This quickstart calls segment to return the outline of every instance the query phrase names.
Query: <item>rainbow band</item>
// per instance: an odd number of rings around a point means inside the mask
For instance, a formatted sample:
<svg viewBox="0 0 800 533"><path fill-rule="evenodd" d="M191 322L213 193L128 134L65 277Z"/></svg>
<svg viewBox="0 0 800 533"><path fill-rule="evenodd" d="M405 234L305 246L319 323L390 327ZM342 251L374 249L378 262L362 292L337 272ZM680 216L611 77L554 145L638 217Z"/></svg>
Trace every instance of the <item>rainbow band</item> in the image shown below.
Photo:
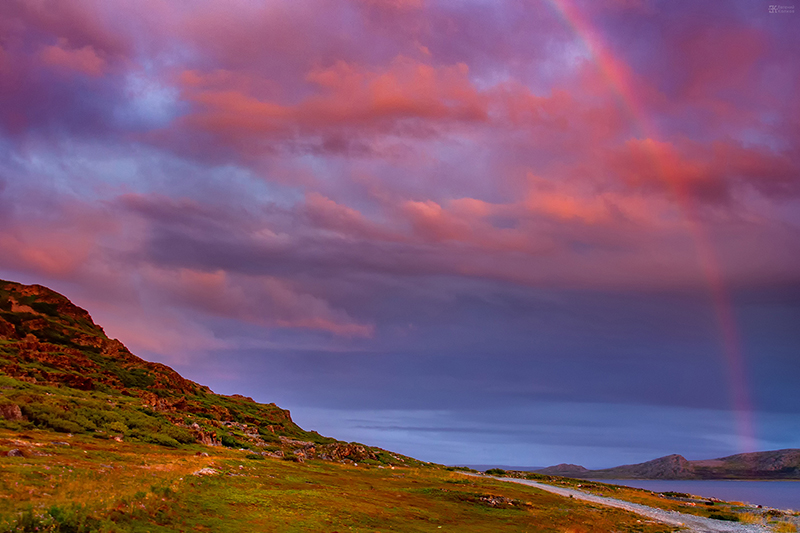
<svg viewBox="0 0 800 533"><path fill-rule="evenodd" d="M636 97L628 67L612 55L596 30L570 0L549 0L549 2L574 34L583 41L604 78L635 126L646 141L642 143L657 173L657 177L667 185L673 193L695 247L699 262L710 292L721 338L721 346L727 367L732 404L735 413L740 450L744 452L756 450L756 439L753 422L753 409L746 379L745 366L739 333L716 253L699 219L697 209L685 183L677 173L677 154L659 147L657 131Z"/></svg>

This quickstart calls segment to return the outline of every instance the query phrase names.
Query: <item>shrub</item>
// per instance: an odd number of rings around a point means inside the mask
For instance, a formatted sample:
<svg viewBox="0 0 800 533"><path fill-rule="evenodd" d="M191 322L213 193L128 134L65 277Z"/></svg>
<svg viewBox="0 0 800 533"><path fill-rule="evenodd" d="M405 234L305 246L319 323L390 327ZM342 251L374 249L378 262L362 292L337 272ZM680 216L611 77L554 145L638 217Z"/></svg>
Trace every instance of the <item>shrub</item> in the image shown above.
<svg viewBox="0 0 800 533"><path fill-rule="evenodd" d="M32 302L30 305L31 308L40 313L52 316L58 316L58 308L57 304L45 302Z"/></svg>
<svg viewBox="0 0 800 533"><path fill-rule="evenodd" d="M144 389L155 383L155 378L145 370L140 368L125 369L123 368L115 368L114 372L126 388L137 388Z"/></svg>
<svg viewBox="0 0 800 533"><path fill-rule="evenodd" d="M716 512L712 512L709 516L709 518L718 520L722 520L735 522L739 522L739 516L735 514L729 513Z"/></svg>
<svg viewBox="0 0 800 533"><path fill-rule="evenodd" d="M162 433L154 432L150 432L139 430L132 430L129 436L135 439L154 444L170 447L178 447L179 445L178 441Z"/></svg>
<svg viewBox="0 0 800 533"><path fill-rule="evenodd" d="M763 524L763 516L759 514L755 513L743 513L739 515L740 521L744 523L751 524Z"/></svg>
<svg viewBox="0 0 800 533"><path fill-rule="evenodd" d="M262 439L266 442L278 442L280 441L279 437L270 431L266 428L259 427L258 431Z"/></svg>
<svg viewBox="0 0 800 533"><path fill-rule="evenodd" d="M500 476L504 476L508 473L505 470L497 468L493 468L485 471L485 473L489 475Z"/></svg>
<svg viewBox="0 0 800 533"><path fill-rule="evenodd" d="M229 435L221 435L220 440L223 446L231 448L239 448L243 446L239 443L236 439Z"/></svg>
<svg viewBox="0 0 800 533"><path fill-rule="evenodd" d="M79 505L73 505L68 508L53 506L47 510L35 513L31 507L12 520L11 525L3 524L8 532L25 532L86 533L97 531L101 525L100 521L92 516L87 508Z"/></svg>
<svg viewBox="0 0 800 533"><path fill-rule="evenodd" d="M129 429L123 422L115 421L110 423L105 426L108 431L115 433L126 433Z"/></svg>
<svg viewBox="0 0 800 533"><path fill-rule="evenodd" d="M79 433L83 431L83 427L73 419L71 414L51 406L34 403L21 406L24 415L35 424L40 427L46 427L60 432L69 433Z"/></svg>
<svg viewBox="0 0 800 533"><path fill-rule="evenodd" d="M162 432L166 435L178 442L184 444L194 443L196 440L192 434L188 430L168 423L163 426Z"/></svg>

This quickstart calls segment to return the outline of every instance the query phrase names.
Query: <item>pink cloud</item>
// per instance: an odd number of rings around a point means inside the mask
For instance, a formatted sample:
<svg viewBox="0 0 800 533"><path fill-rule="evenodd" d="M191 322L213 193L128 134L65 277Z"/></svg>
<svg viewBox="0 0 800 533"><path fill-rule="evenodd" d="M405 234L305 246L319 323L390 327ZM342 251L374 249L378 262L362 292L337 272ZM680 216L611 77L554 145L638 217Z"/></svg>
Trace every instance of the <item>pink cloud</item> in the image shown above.
<svg viewBox="0 0 800 533"><path fill-rule="evenodd" d="M727 141L708 143L699 143L687 141L672 143L646 139L628 141L609 156L608 161L609 169L630 187L653 187L665 189L672 194L688 194L701 201L718 202L728 202L735 191L749 187L769 195L791 193L796 194L800 185L797 179L798 163L787 154L754 147L745 147L738 143Z"/></svg>
<svg viewBox="0 0 800 533"><path fill-rule="evenodd" d="M424 6L423 0L358 0L368 6L391 10L401 10L418 9Z"/></svg>
<svg viewBox="0 0 800 533"><path fill-rule="evenodd" d="M121 22L120 11L125 9L111 3L94 0L78 0L66 3L55 0L45 0L37 2L22 2L16 1L4 2L0 12L6 20L15 22L10 26L11 32L15 33L26 30L33 30L57 37L60 47L79 51L88 46L95 54L124 55L130 48L129 34L125 31L118 31L126 24Z"/></svg>
<svg viewBox="0 0 800 533"><path fill-rule="evenodd" d="M66 43L62 41L58 45L45 47L40 54L42 61L47 65L76 71L91 76L99 76L103 74L106 64L105 60L98 56L94 49L89 44L79 49L72 49L66 48Z"/></svg>
<svg viewBox="0 0 800 533"><path fill-rule="evenodd" d="M303 209L305 214L313 225L321 229L336 232L349 238L374 239L385 241L395 241L403 239L401 235L390 227L383 226L371 221L362 215L359 211L338 203L316 192L307 193Z"/></svg>
<svg viewBox="0 0 800 533"><path fill-rule="evenodd" d="M26 60L24 40L45 65L97 77L96 85L124 87L123 75L142 68L136 53L150 54L155 80L179 89L181 116L161 129L129 136L171 156L220 161L278 187L280 209L266 201L249 205L250 213L278 212L284 226L205 208L202 188L189 192L178 186L164 194L163 206L145 205L137 216L201 241L203 232L238 235L248 244L281 241L281 251L324 243L324 253L337 254L335 242L354 246L345 259L360 264L380 264L365 252L368 246L405 250L410 270L418 247L442 253L435 266L448 273L562 281L579 274L582 257L569 247L576 242L610 270L597 269L592 275L618 277L614 269L639 268L635 254L660 255L645 237L679 239L677 192L729 219L747 211L753 195L768 203L798 194L797 154L774 141L769 116L760 124L742 98L760 99L750 85L770 42L762 28L732 24L664 33L664 45L674 59L664 68L674 84L670 90L625 62L626 49L613 58L615 70L642 100L644 114L669 122L665 109L699 108L756 130L705 130L704 118L685 122L695 137L670 133L641 138L639 119L603 70L602 57L585 57L582 42L554 19L541 21L542 40L563 55L564 64L543 62L544 50L523 48L526 20L501 35L508 21L490 12L411 0L366 0L349 3L329 2L242 4L235 10L201 2L186 12L168 2L151 2L136 8L98 2L15 3L1 12L31 31L2 43L0 66L17 77L0 83L16 96L30 90L16 79L37 80ZM269 275L263 280L236 278L231 270L197 267L186 257L186 270L157 274L186 288L181 297L210 313L254 318L259 307L240 291L250 288L275 305L268 323L358 336L369 332L366 321L354 319L316 291L283 275ZM72 236L48 238L36 224L24 222L17 233L5 231L6 247L19 250L15 264L65 277L81 267L101 245L85 227ZM113 116L125 100L94 92L102 116ZM5 124L29 121L44 93L38 93ZM620 16L640 16L642 1L609 1ZM506 261L506 252L536 259L536 268ZM85 121L71 101L53 106ZM609 242L624 242L631 254L615 256ZM123 29L111 16L116 10L133 23ZM174 213L186 214L185 226L168 226ZM206 289L215 295L213 301L193 300ZM463 260L458 254L466 250L475 256ZM138 175L129 187L139 191Z"/></svg>
<svg viewBox="0 0 800 533"><path fill-rule="evenodd" d="M0 267L35 272L48 277L69 278L84 269L86 265L94 260L98 243L118 229L118 223L100 210L90 209L83 204L75 202L60 206L51 206L48 219L29 212L15 217L8 216L0 228ZM14 211L20 212L18 206L14 206Z"/></svg>
<svg viewBox="0 0 800 533"><path fill-rule="evenodd" d="M685 99L705 98L708 104L714 104L711 100L722 93L739 90L745 88L756 62L762 57L766 43L765 35L759 29L732 26L715 28L697 28L682 36L674 60L681 63L674 69L681 72Z"/></svg>
<svg viewBox="0 0 800 533"><path fill-rule="evenodd" d="M169 270L150 267L143 272L147 283L169 297L164 299L165 303L184 306L225 318L232 318L270 327L315 329L346 337L371 337L373 332L373 326L353 321L345 311L334 309L323 299L304 292L289 282L270 276L251 276L233 275L223 271L205 272L185 268Z"/></svg>
<svg viewBox="0 0 800 533"><path fill-rule="evenodd" d="M486 102L468 79L468 66L462 63L451 66L436 67L401 56L395 59L387 70L380 71L368 70L342 61L329 68L310 72L306 79L328 91L325 95L308 100L308 113L314 115L319 112L334 118L339 117L345 121L415 118L435 119L486 120Z"/></svg>
<svg viewBox="0 0 800 533"><path fill-rule="evenodd" d="M66 241L60 236L47 233L43 234L33 234L29 229L25 235L0 234L0 248L3 258L0 264L7 269L18 269L36 272L46 276L60 277L73 273L87 257L90 248L82 237L68 239L73 242Z"/></svg>
<svg viewBox="0 0 800 533"><path fill-rule="evenodd" d="M218 71L206 74L195 71L184 72L181 76L185 98L195 104L195 112L183 120L189 129L200 129L220 137L224 143L251 143L251 135L263 134L285 138L293 136L298 129L308 135L340 128L360 128L368 130L396 130L405 120L436 121L482 121L487 119L486 99L470 84L467 65L436 67L399 56L387 69L374 70L341 61L329 68L312 70L305 78L316 89L315 93L296 104L284 104L249 92L254 89L271 87L267 80L221 75Z"/></svg>

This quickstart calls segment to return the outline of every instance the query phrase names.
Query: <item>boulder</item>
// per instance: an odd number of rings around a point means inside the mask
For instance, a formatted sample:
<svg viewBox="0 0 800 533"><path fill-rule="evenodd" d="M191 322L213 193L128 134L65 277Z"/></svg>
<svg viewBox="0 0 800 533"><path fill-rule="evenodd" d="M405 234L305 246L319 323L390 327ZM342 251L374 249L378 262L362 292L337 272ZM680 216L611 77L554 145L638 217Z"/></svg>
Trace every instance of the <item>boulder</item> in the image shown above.
<svg viewBox="0 0 800 533"><path fill-rule="evenodd" d="M0 406L0 417L12 421L18 421L23 420L23 416L19 405L13 404L5 404Z"/></svg>
<svg viewBox="0 0 800 533"><path fill-rule="evenodd" d="M200 476L213 475L217 475L220 473L216 470L211 468L206 467L196 471L191 475Z"/></svg>

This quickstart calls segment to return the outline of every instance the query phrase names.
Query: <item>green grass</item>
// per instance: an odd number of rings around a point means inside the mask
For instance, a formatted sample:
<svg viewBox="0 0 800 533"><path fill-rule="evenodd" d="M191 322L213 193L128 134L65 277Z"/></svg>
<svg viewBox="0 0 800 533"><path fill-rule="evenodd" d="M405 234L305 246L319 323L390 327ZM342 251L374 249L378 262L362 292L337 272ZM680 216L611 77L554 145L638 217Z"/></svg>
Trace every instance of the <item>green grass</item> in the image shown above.
<svg viewBox="0 0 800 533"><path fill-rule="evenodd" d="M668 532L672 528L647 522L623 511L585 504L528 487L471 477L443 468L395 468L310 461L299 463L261 457L255 461L250 453L218 447L201 449L211 455L196 456L197 447L170 449L148 444L108 441L77 435L69 438L49 431L33 430L24 432L0 431L0 528L0 532L17 531L25 523L54 528L50 531L114 531L304 532L455 531L469 533L505 531L578 532ZM3 457L1 453L13 447L23 449L27 457ZM220 475L195 476L191 473L205 467L214 468Z"/></svg>

